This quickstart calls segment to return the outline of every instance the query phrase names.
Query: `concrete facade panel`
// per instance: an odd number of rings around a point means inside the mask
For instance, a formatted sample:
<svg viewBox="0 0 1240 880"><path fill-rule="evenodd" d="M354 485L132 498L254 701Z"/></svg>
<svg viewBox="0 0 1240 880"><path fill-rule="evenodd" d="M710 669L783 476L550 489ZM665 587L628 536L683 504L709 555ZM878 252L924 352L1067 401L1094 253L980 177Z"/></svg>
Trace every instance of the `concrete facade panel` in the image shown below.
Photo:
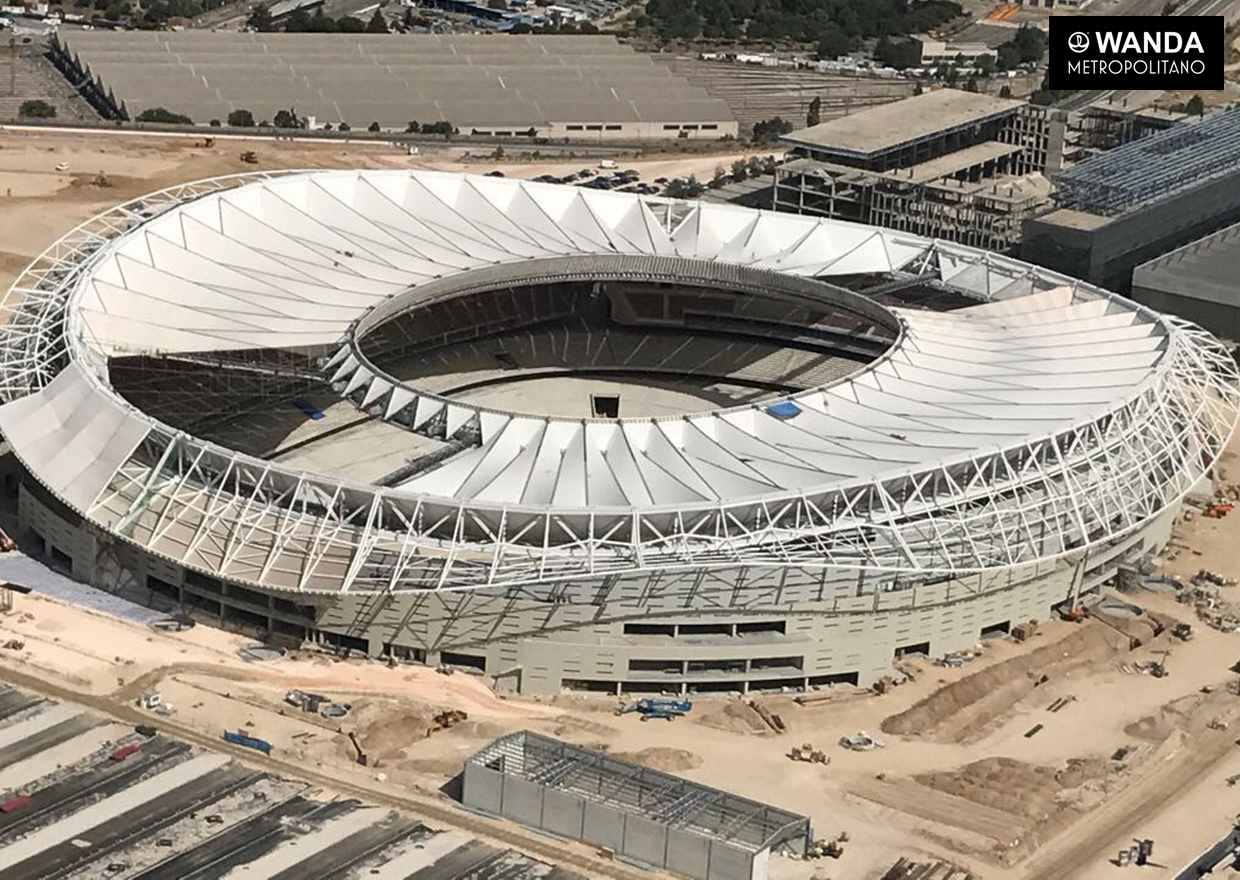
<svg viewBox="0 0 1240 880"><path fill-rule="evenodd" d="M524 824L536 827L542 827L543 813L544 786L530 781L510 776L503 776L503 786L502 815Z"/></svg>
<svg viewBox="0 0 1240 880"><path fill-rule="evenodd" d="M708 880L753 880L754 875L753 854L749 852L732 847L720 842L713 842L711 848L710 868Z"/></svg>
<svg viewBox="0 0 1240 880"><path fill-rule="evenodd" d="M624 817L624 844L622 852L628 857L657 866L663 865L667 854L668 832L666 825L644 817L629 815Z"/></svg>
<svg viewBox="0 0 1240 880"><path fill-rule="evenodd" d="M624 816L616 810L586 801L584 805L582 840L611 850L618 853L623 851L624 841Z"/></svg>
<svg viewBox="0 0 1240 880"><path fill-rule="evenodd" d="M466 765L463 779L462 800L467 806L498 814L503 811L503 775L497 771L477 765Z"/></svg>
<svg viewBox="0 0 1240 880"><path fill-rule="evenodd" d="M711 841L703 837L689 833L679 829L671 828L667 834L667 856L666 867L670 871L701 880L705 880L709 875Z"/></svg>
<svg viewBox="0 0 1240 880"><path fill-rule="evenodd" d="M583 821L585 801L580 797L547 787L544 794L542 826L547 831L575 839L581 839L583 834Z"/></svg>

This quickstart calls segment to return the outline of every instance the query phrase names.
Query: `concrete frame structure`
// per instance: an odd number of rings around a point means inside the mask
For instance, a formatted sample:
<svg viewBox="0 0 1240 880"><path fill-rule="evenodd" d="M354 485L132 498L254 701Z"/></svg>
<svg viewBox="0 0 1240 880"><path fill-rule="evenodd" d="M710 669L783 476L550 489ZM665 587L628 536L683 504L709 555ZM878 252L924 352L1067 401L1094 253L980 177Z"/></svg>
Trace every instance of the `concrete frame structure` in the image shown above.
<svg viewBox="0 0 1240 880"><path fill-rule="evenodd" d="M462 803L548 832L609 849L620 856L698 880L765 880L770 853L783 851L803 856L811 835L808 818L528 731L521 731L497 739L467 759L463 773Z"/></svg>
<svg viewBox="0 0 1240 880"><path fill-rule="evenodd" d="M776 170L773 207L777 210L839 218L940 238L974 247L1005 251L1019 243L1024 221L1046 206L1051 188L1043 173L1060 168L1066 127L1065 114L1016 101L942 89L828 122L784 137L791 157Z"/></svg>
<svg viewBox="0 0 1240 880"><path fill-rule="evenodd" d="M370 171L246 175L187 184L133 201L93 219L55 244L19 278L2 305L8 317L0 340L0 428L30 476L20 491L21 540L95 584L166 596L226 622L367 651L479 667L501 689L550 694L561 688L705 691L876 681L900 652L944 653L1075 600L1165 541L1180 498L1205 477L1233 429L1240 400L1236 362L1205 332L1059 274L949 243L832 220L515 181L427 172ZM596 277L728 291L742 303L760 289L820 313L808 327L878 357L842 378L735 407L661 418L570 419L483 408L403 381L369 356L366 339L399 321L425 322L427 304L510 289L521 281ZM370 419L449 451L387 487L299 469L201 439L138 408L116 390L114 372L135 356L201 364L250 384L287 361L292 379L329 385ZM946 312L882 304L890 291L923 287L969 305Z"/></svg>

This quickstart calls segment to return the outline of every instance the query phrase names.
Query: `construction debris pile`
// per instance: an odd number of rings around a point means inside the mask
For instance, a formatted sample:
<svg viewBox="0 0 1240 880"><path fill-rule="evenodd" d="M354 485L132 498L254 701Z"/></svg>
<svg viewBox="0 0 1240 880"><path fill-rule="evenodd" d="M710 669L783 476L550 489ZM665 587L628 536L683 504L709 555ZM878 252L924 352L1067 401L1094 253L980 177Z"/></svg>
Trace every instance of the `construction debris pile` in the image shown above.
<svg viewBox="0 0 1240 880"><path fill-rule="evenodd" d="M285 702L307 713L318 714L325 718L334 719L341 718L348 714L351 708L350 704L333 702L326 696L293 689L287 692L285 696Z"/></svg>
<svg viewBox="0 0 1240 880"><path fill-rule="evenodd" d="M810 841L806 848L805 859L810 860L824 858L838 859L843 855L844 845L849 839L847 832L842 832L833 840L817 839Z"/></svg>
<svg viewBox="0 0 1240 880"><path fill-rule="evenodd" d="M1240 605L1225 599L1218 588L1203 586L1196 582L1191 586L1187 587L1177 594L1177 601L1183 604L1191 604L1199 620L1214 629L1225 632L1233 632L1240 631ZM1211 581L1202 583L1214 583Z"/></svg>
<svg viewBox="0 0 1240 880"><path fill-rule="evenodd" d="M981 880L978 876L959 866L945 862L916 862L901 857L879 880Z"/></svg>

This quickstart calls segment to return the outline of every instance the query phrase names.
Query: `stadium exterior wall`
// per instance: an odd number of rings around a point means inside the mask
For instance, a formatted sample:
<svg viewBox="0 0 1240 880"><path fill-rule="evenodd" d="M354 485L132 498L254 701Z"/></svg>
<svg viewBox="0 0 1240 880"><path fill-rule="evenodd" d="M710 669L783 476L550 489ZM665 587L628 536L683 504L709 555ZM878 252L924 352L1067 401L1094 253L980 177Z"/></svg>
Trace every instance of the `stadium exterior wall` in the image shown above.
<svg viewBox="0 0 1240 880"><path fill-rule="evenodd" d="M20 543L33 554L42 553L83 581L149 604L183 606L207 622L256 634L345 646L374 657L389 654L434 665L445 663L475 668L501 692L547 695L566 687L615 693L728 691L848 683L869 686L890 672L894 657L917 650L935 656L973 646L984 633L1001 632L1022 621L1048 619L1057 605L1100 588L1124 564L1149 554L1168 540L1175 511L1169 511L1126 539L1063 559L934 583L877 591L874 577L859 571L750 568L581 580L561 588L491 589L314 598L315 606L297 604L278 594L206 578L97 531L27 481L19 492Z"/></svg>

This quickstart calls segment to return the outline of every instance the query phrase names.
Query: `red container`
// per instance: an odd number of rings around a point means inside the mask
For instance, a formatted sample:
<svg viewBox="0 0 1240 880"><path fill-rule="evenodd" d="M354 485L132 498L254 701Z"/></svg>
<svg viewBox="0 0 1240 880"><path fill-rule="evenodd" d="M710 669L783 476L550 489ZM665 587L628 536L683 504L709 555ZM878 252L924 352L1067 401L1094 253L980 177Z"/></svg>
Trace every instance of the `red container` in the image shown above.
<svg viewBox="0 0 1240 880"><path fill-rule="evenodd" d="M131 744L114 751L110 756L110 760L119 762L124 760L141 750L140 744Z"/></svg>
<svg viewBox="0 0 1240 880"><path fill-rule="evenodd" d="M11 813L20 809L26 805L31 801L31 797L27 795L23 795L12 798L0 804L0 813Z"/></svg>

